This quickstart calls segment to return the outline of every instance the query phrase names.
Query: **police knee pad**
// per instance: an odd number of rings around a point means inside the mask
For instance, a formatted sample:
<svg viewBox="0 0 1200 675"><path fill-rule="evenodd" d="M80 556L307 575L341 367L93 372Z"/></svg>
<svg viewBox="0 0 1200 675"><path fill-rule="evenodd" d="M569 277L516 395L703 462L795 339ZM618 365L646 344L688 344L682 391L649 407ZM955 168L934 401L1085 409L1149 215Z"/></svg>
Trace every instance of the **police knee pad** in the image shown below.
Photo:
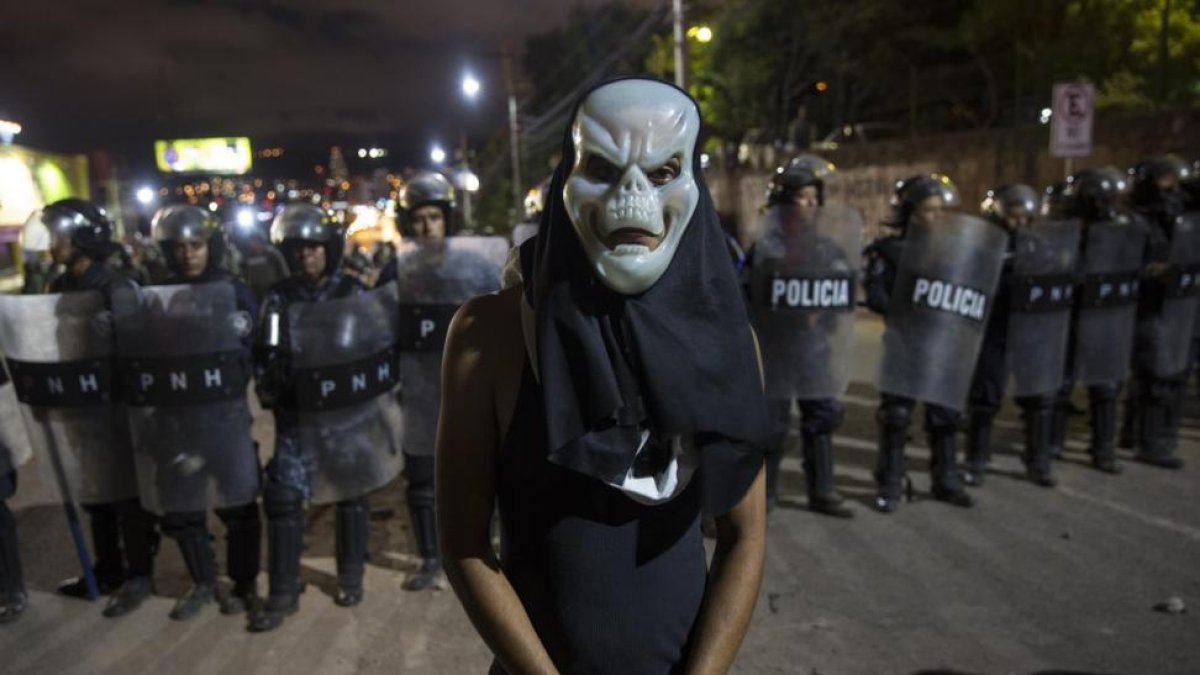
<svg viewBox="0 0 1200 675"><path fill-rule="evenodd" d="M269 481L264 490L263 502L264 510L269 518L284 517L300 513L303 507L304 495L300 490L292 486Z"/></svg>
<svg viewBox="0 0 1200 675"><path fill-rule="evenodd" d="M160 522L162 533L174 539L183 538L195 533L203 531L205 527L205 512L169 512L163 515Z"/></svg>
<svg viewBox="0 0 1200 675"><path fill-rule="evenodd" d="M259 523L260 518L257 501L248 504L222 509L214 509L217 515L225 526L230 529L235 529L241 527L251 527L255 526Z"/></svg>
<svg viewBox="0 0 1200 675"><path fill-rule="evenodd" d="M907 429L911 421L912 409L912 403L903 402L887 402L880 406L876 413L876 419L879 425L886 429Z"/></svg>

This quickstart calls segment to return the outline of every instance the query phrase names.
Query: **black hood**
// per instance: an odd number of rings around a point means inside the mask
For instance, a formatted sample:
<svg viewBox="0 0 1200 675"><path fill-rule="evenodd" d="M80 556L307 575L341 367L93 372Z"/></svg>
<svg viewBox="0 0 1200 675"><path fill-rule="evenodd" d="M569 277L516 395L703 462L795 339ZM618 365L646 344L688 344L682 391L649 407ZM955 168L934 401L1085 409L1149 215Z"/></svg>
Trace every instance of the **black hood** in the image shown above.
<svg viewBox="0 0 1200 675"><path fill-rule="evenodd" d="M562 189L576 159L570 129L584 100L608 81L583 95L568 119L559 166L553 175L537 236L521 246L526 299L535 311L538 369L543 394L549 460L610 483L619 483L633 463L643 429L654 438L677 434L694 438L701 456L699 473L706 509L715 516L738 504L761 467L765 443L765 409L755 342L721 227L699 164L699 142L693 152L693 175L699 189L698 203L668 268L652 287L638 295L619 295L597 279L564 205Z"/></svg>

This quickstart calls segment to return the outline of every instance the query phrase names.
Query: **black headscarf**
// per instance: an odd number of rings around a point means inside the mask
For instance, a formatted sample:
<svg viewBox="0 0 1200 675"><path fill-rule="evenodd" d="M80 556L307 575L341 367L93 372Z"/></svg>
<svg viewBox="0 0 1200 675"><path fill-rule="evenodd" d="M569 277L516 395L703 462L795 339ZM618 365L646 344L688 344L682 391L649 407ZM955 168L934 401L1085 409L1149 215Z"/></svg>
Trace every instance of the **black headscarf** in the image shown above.
<svg viewBox="0 0 1200 675"><path fill-rule="evenodd" d="M712 515L724 514L740 501L761 467L765 442L765 409L755 345L739 287L727 253L720 224L701 171L699 145L693 149L693 174L699 190L698 204L666 272L648 291L627 297L610 290L595 275L564 205L563 188L576 159L571 130L581 104L610 80L585 94L573 109L563 141L562 159L553 176L538 234L521 248L526 298L535 312L538 371L543 394L549 460L612 484L620 484L635 461L642 429L649 428L653 438L677 434L694 438L701 459L698 473L706 509Z"/></svg>

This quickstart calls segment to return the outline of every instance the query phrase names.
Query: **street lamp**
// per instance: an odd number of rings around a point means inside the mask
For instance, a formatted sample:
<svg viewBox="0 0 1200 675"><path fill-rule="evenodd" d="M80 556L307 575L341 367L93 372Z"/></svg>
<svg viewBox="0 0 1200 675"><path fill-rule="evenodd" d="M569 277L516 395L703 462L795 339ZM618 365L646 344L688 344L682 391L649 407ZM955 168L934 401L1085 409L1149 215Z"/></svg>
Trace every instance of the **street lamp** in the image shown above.
<svg viewBox="0 0 1200 675"><path fill-rule="evenodd" d="M430 158L434 164L442 164L446 158L446 153L440 146L435 144L430 151Z"/></svg>
<svg viewBox="0 0 1200 675"><path fill-rule="evenodd" d="M153 189L147 186L142 186L136 190L135 196L138 202L143 205L148 205L152 203L155 197L155 193Z"/></svg>
<svg viewBox="0 0 1200 675"><path fill-rule="evenodd" d="M14 121L0 119L0 144L7 145L12 143L14 137L21 132L22 126Z"/></svg>
<svg viewBox="0 0 1200 675"><path fill-rule="evenodd" d="M463 94L469 99L474 100L481 90L481 85L480 81L470 74L467 74L463 77L461 85Z"/></svg>
<svg viewBox="0 0 1200 675"><path fill-rule="evenodd" d="M713 30L708 26L702 25L700 26L694 26L688 29L687 35L700 43L709 43L713 38Z"/></svg>

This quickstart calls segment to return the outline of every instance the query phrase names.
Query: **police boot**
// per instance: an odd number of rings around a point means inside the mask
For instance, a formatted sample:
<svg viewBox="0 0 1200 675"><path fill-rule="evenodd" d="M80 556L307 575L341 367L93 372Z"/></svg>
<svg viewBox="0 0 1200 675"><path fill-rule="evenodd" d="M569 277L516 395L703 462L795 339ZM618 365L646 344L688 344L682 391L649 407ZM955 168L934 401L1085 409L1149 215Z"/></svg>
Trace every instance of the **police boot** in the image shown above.
<svg viewBox="0 0 1200 675"><path fill-rule="evenodd" d="M815 512L842 518L851 518L854 514L843 504L844 499L835 489L833 483L833 449L832 436L828 434L806 434L803 438L803 463L808 499L808 508Z"/></svg>
<svg viewBox="0 0 1200 675"><path fill-rule="evenodd" d="M908 429L881 427L879 431L879 443L877 463L874 475L877 486L875 506L880 513L891 513L897 509L907 478L905 472L905 447Z"/></svg>
<svg viewBox="0 0 1200 675"><path fill-rule="evenodd" d="M15 520L6 504L0 500L0 624L16 620L23 612L27 605L27 596L17 541Z"/></svg>
<svg viewBox="0 0 1200 675"><path fill-rule="evenodd" d="M1120 473L1121 469L1116 460L1115 447L1116 399L1095 400L1091 406L1091 436L1089 448L1093 467L1104 472L1112 474ZM1138 422L1139 434L1146 420L1142 419ZM1143 413L1146 408L1140 408Z"/></svg>
<svg viewBox="0 0 1200 675"><path fill-rule="evenodd" d="M438 551L435 511L432 505L410 506L410 515L413 525L415 537L421 561L418 570L410 575L403 584L402 589L410 591L417 591L431 588L440 589L444 587L444 579Z"/></svg>
<svg viewBox="0 0 1200 675"><path fill-rule="evenodd" d="M193 582L193 586L187 590L183 596L178 599L169 614L170 619L180 621L192 618L206 605L214 601L216 585L216 576L214 555L209 535L205 529L198 529L178 538L178 544L186 567Z"/></svg>
<svg viewBox="0 0 1200 675"><path fill-rule="evenodd" d="M1125 404L1122 415L1122 419L1118 435L1117 447L1125 449L1134 449L1137 443L1138 436L1136 427L1139 415L1138 414L1135 394L1131 392L1126 398Z"/></svg>
<svg viewBox="0 0 1200 675"><path fill-rule="evenodd" d="M1164 450L1164 455L1170 464L1169 468L1182 468L1183 464L1182 460L1175 455L1178 448L1179 433L1182 423L1183 383L1173 384L1165 401L1163 421L1162 446Z"/></svg>
<svg viewBox="0 0 1200 675"><path fill-rule="evenodd" d="M1137 461L1167 469L1178 469L1182 467L1182 461L1172 456L1170 449L1164 442L1164 428L1169 414L1161 401L1144 401L1140 407L1139 436L1139 447L1134 457Z"/></svg>
<svg viewBox="0 0 1200 675"><path fill-rule="evenodd" d="M983 485L987 468L990 461L991 447L991 438L994 416L991 412L980 410L974 410L970 412L964 470L962 474L962 480L968 486L979 487Z"/></svg>
<svg viewBox="0 0 1200 675"><path fill-rule="evenodd" d="M336 555L338 590L335 601L339 606L348 607L359 604L363 597L363 579L368 541L368 526L369 508L365 497L354 500L339 502L337 506L336 529Z"/></svg>
<svg viewBox="0 0 1200 675"><path fill-rule="evenodd" d="M1067 404L1061 403L1056 403L1052 405L1050 417L1049 448L1050 455L1054 459L1061 459L1065 445L1068 409Z"/></svg>
<svg viewBox="0 0 1200 675"><path fill-rule="evenodd" d="M153 585L150 577L143 575L129 577L110 597L102 614L105 618L116 618L124 615L140 607L143 601L153 594Z"/></svg>
<svg viewBox="0 0 1200 675"><path fill-rule="evenodd" d="M1039 408L1025 410L1025 447L1022 457L1030 482L1043 487L1052 487L1056 485L1056 481L1052 474L1053 457L1050 443L1052 420L1054 413L1053 408Z"/></svg>
<svg viewBox="0 0 1200 675"><path fill-rule="evenodd" d="M251 614L247 627L250 632L263 632L273 630L282 624L286 616L297 612L299 596L305 588L300 580L300 562L303 544L304 519L302 510L303 494L290 487L269 483L263 495L268 522L268 560L269 594L263 605Z"/></svg>
<svg viewBox="0 0 1200 675"><path fill-rule="evenodd" d="M932 484L931 493L934 499L965 508L975 505L973 498L966 493L956 463L956 435L954 429L929 433L928 440L931 454L930 469Z"/></svg>
<svg viewBox="0 0 1200 675"><path fill-rule="evenodd" d="M253 608L257 600L256 582L260 569L262 527L257 502L255 502L230 512L219 512L225 523L227 534L226 562L228 574L234 585L230 593L221 599L220 608L221 612L228 615L239 614Z"/></svg>
<svg viewBox="0 0 1200 675"><path fill-rule="evenodd" d="M120 543L120 530L115 508L110 504L99 506L85 506L84 509L88 512L92 543L95 556L93 571L101 595L109 595L118 589L125 581L126 573ZM61 594L69 597L85 599L89 597L86 581L82 576L63 580L56 589Z"/></svg>

